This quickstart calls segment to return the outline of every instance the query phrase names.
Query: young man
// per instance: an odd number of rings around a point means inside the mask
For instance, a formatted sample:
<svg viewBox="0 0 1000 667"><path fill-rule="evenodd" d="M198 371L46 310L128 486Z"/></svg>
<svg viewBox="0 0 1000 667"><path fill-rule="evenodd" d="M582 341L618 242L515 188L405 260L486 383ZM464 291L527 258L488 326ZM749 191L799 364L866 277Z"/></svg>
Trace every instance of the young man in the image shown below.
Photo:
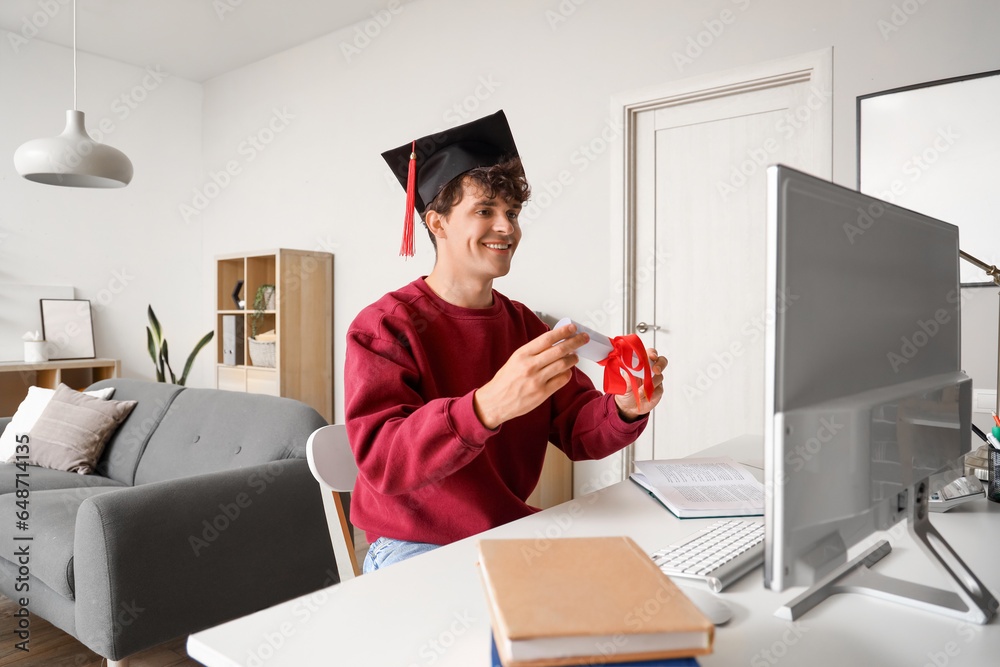
<svg viewBox="0 0 1000 667"><path fill-rule="evenodd" d="M571 325L551 331L526 307L492 290L493 279L506 275L522 236L517 216L530 191L503 111L382 154L405 188L407 184L437 252L433 272L384 297L360 313L348 330L345 371L346 425L359 470L351 507L352 523L366 531L371 546L363 568L367 572L536 512L524 502L537 484L549 440L574 460L603 458L634 441L643 430L647 415L659 401L665 359L649 348L655 390L637 404L633 394L603 395L577 367L575 351L589 340Z"/></svg>

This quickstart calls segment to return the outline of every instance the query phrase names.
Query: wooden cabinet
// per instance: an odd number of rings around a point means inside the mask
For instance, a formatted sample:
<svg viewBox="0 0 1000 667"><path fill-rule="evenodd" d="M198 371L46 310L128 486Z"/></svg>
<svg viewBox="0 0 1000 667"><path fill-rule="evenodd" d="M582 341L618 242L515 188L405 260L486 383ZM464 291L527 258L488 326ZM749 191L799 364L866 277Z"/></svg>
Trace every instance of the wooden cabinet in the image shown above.
<svg viewBox="0 0 1000 667"><path fill-rule="evenodd" d="M61 382L75 389L82 389L100 380L121 377L121 361L112 359L84 359L82 360L61 360L38 363L14 362L0 362L0 416L12 416L27 394L29 387L34 386L55 389Z"/></svg>
<svg viewBox="0 0 1000 667"><path fill-rule="evenodd" d="M329 423L334 421L333 384L333 255L329 253L285 249L217 256L216 315L217 389L276 395L295 399L314 407ZM256 365L251 356L249 338L253 336L255 295L261 285L275 285L274 308L263 311L257 322L257 334L272 330L276 333L274 366ZM224 364L223 322L225 316L235 316L242 324L242 348L234 364ZM247 302L244 309L238 309L231 296L239 280L244 282L240 295Z"/></svg>

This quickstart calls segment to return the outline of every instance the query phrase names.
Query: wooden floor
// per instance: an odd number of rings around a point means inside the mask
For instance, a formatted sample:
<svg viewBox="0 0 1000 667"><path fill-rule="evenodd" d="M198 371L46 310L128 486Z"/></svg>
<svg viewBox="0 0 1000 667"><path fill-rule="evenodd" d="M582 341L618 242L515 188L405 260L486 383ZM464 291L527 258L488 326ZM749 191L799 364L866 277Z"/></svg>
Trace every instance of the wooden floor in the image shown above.
<svg viewBox="0 0 1000 667"><path fill-rule="evenodd" d="M30 615L30 651L26 652L16 649L14 632L17 628L17 621L13 615L19 609L17 604L0 594L0 635L3 639L0 649L0 665L14 667L44 666L49 667L101 667L103 659L74 638L37 615ZM201 666L198 662L188 657L185 650L186 637L182 637L131 656L130 667L148 667Z"/></svg>

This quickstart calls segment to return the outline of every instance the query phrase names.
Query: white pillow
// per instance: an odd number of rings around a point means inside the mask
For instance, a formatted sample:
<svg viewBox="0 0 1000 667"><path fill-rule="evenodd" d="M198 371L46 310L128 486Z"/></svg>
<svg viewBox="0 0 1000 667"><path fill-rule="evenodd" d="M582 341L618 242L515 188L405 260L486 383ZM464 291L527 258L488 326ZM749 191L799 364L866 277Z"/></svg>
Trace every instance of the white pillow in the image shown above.
<svg viewBox="0 0 1000 667"><path fill-rule="evenodd" d="M5 462L14 455L17 443L16 436L28 434L55 393L55 389L50 389L33 386L28 388L28 394L19 406L12 419L0 436L0 462ZM115 388L111 387L104 389L86 392L88 395L107 400L113 395Z"/></svg>

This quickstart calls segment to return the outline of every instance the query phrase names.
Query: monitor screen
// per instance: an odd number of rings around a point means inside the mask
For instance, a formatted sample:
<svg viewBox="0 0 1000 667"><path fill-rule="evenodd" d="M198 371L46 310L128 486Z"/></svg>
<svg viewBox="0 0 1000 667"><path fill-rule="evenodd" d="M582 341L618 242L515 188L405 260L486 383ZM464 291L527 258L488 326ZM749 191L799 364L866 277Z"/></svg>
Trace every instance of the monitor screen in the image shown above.
<svg viewBox="0 0 1000 667"><path fill-rule="evenodd" d="M971 381L960 369L960 308L958 227L779 165L768 170L768 305L771 314L766 343L765 463L767 483L765 585L778 591L793 585L810 585L846 560L847 550L878 529L884 530L904 517L917 483L957 463L971 445Z"/></svg>

